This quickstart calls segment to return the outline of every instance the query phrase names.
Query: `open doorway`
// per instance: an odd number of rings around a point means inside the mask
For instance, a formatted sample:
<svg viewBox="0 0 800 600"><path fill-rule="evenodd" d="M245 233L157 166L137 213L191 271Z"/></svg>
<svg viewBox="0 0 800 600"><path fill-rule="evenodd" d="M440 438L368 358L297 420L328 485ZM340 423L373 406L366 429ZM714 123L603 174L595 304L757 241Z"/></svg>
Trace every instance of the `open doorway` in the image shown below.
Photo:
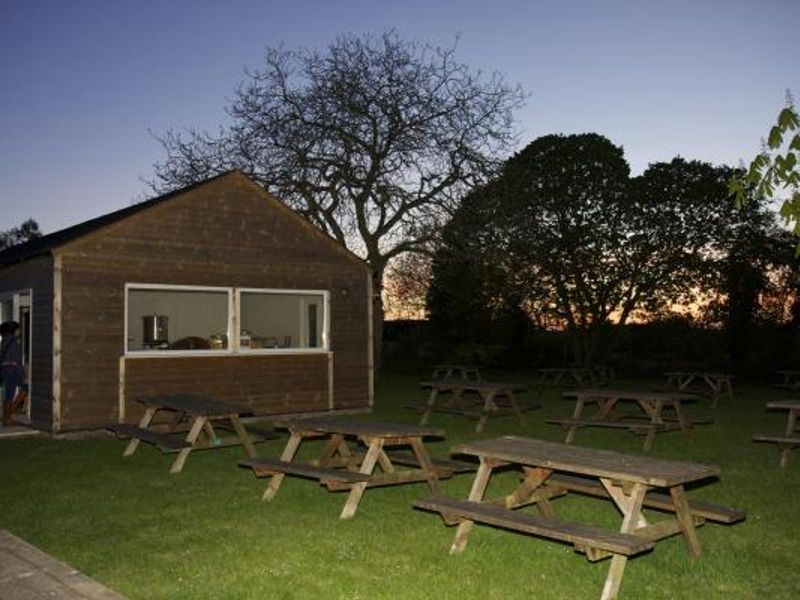
<svg viewBox="0 0 800 600"><path fill-rule="evenodd" d="M27 388L29 399L31 398L32 344L32 312L33 308L32 295L32 290L27 289L8 292L0 292L0 322L12 320L20 323L20 342L22 350L24 377L23 383ZM13 417L17 422L30 423L30 399L28 400Z"/></svg>

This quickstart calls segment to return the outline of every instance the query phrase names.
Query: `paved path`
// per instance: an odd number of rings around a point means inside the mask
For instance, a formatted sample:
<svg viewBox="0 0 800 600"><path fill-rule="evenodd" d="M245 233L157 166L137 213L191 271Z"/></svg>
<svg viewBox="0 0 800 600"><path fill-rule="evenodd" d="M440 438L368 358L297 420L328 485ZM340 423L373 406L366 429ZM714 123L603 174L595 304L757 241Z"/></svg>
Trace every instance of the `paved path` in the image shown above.
<svg viewBox="0 0 800 600"><path fill-rule="evenodd" d="M9 600L124 600L123 596L107 588L64 563L59 561L5 530L0 530L0 599Z"/></svg>

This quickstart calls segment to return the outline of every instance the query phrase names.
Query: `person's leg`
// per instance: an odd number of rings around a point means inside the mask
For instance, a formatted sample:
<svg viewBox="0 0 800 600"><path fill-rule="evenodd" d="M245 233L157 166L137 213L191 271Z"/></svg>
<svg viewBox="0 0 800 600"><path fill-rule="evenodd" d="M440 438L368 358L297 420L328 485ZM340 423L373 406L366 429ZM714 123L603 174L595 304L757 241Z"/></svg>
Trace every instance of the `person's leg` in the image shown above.
<svg viewBox="0 0 800 600"><path fill-rule="evenodd" d="M3 425L8 426L12 424L11 416L13 412L13 402L16 395L18 386L20 382L18 370L14 368L4 367L2 370L4 397L3 398Z"/></svg>

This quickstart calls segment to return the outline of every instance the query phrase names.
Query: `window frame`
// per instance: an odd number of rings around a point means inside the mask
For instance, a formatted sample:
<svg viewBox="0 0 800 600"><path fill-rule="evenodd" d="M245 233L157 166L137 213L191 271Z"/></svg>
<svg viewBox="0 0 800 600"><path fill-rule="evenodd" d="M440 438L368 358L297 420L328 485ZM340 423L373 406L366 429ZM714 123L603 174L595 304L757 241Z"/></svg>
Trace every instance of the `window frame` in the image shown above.
<svg viewBox="0 0 800 600"><path fill-rule="evenodd" d="M326 354L330 352L329 317L330 295L329 290L313 289L257 288L234 288L236 314L235 341L236 353L243 355L256 355L273 354L278 355L307 354ZM241 317L241 301L243 293L248 293L278 295L320 295L323 300L322 305L323 309L321 333L321 346L314 348L244 348L240 347Z"/></svg>
<svg viewBox="0 0 800 600"><path fill-rule="evenodd" d="M330 354L330 291L321 289L252 288L248 287L145 283L125 282L124 287L124 308L123 357L128 358L232 356L241 355L277 355ZM194 291L205 292L223 292L227 294L228 302L227 334L228 344L227 349L187 350L183 349L141 350L130 350L128 346L129 328L129 292L132 290ZM241 348L240 343L241 317L241 303L242 293L278 294L287 295L319 295L323 298L322 309L321 346L316 348Z"/></svg>
<svg viewBox="0 0 800 600"><path fill-rule="evenodd" d="M233 312L234 307L233 296L233 288L229 287L170 284L136 283L126 283L124 290L124 356L133 358L140 357L161 357L226 356L234 354L234 345L231 334L234 327L235 319ZM150 350L130 350L128 346L129 332L128 326L129 322L129 293L131 289L174 291L225 292L227 296L227 331L228 347L224 349L202 349L196 350L174 349Z"/></svg>

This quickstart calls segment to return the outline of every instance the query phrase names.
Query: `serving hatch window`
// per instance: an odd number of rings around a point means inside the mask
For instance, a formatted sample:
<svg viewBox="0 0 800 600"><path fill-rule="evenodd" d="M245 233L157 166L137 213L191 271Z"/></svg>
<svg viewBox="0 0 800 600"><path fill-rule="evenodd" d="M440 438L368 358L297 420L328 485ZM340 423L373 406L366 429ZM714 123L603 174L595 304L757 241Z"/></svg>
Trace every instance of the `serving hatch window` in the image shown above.
<svg viewBox="0 0 800 600"><path fill-rule="evenodd" d="M225 288L204 288L184 286L126 285L126 352L204 352L209 353L230 351L231 312L232 290Z"/></svg>
<svg viewBox="0 0 800 600"><path fill-rule="evenodd" d="M326 350L328 346L327 324L328 306L328 295L325 291L249 290L238 290L239 322L239 349L243 351L296 350Z"/></svg>

